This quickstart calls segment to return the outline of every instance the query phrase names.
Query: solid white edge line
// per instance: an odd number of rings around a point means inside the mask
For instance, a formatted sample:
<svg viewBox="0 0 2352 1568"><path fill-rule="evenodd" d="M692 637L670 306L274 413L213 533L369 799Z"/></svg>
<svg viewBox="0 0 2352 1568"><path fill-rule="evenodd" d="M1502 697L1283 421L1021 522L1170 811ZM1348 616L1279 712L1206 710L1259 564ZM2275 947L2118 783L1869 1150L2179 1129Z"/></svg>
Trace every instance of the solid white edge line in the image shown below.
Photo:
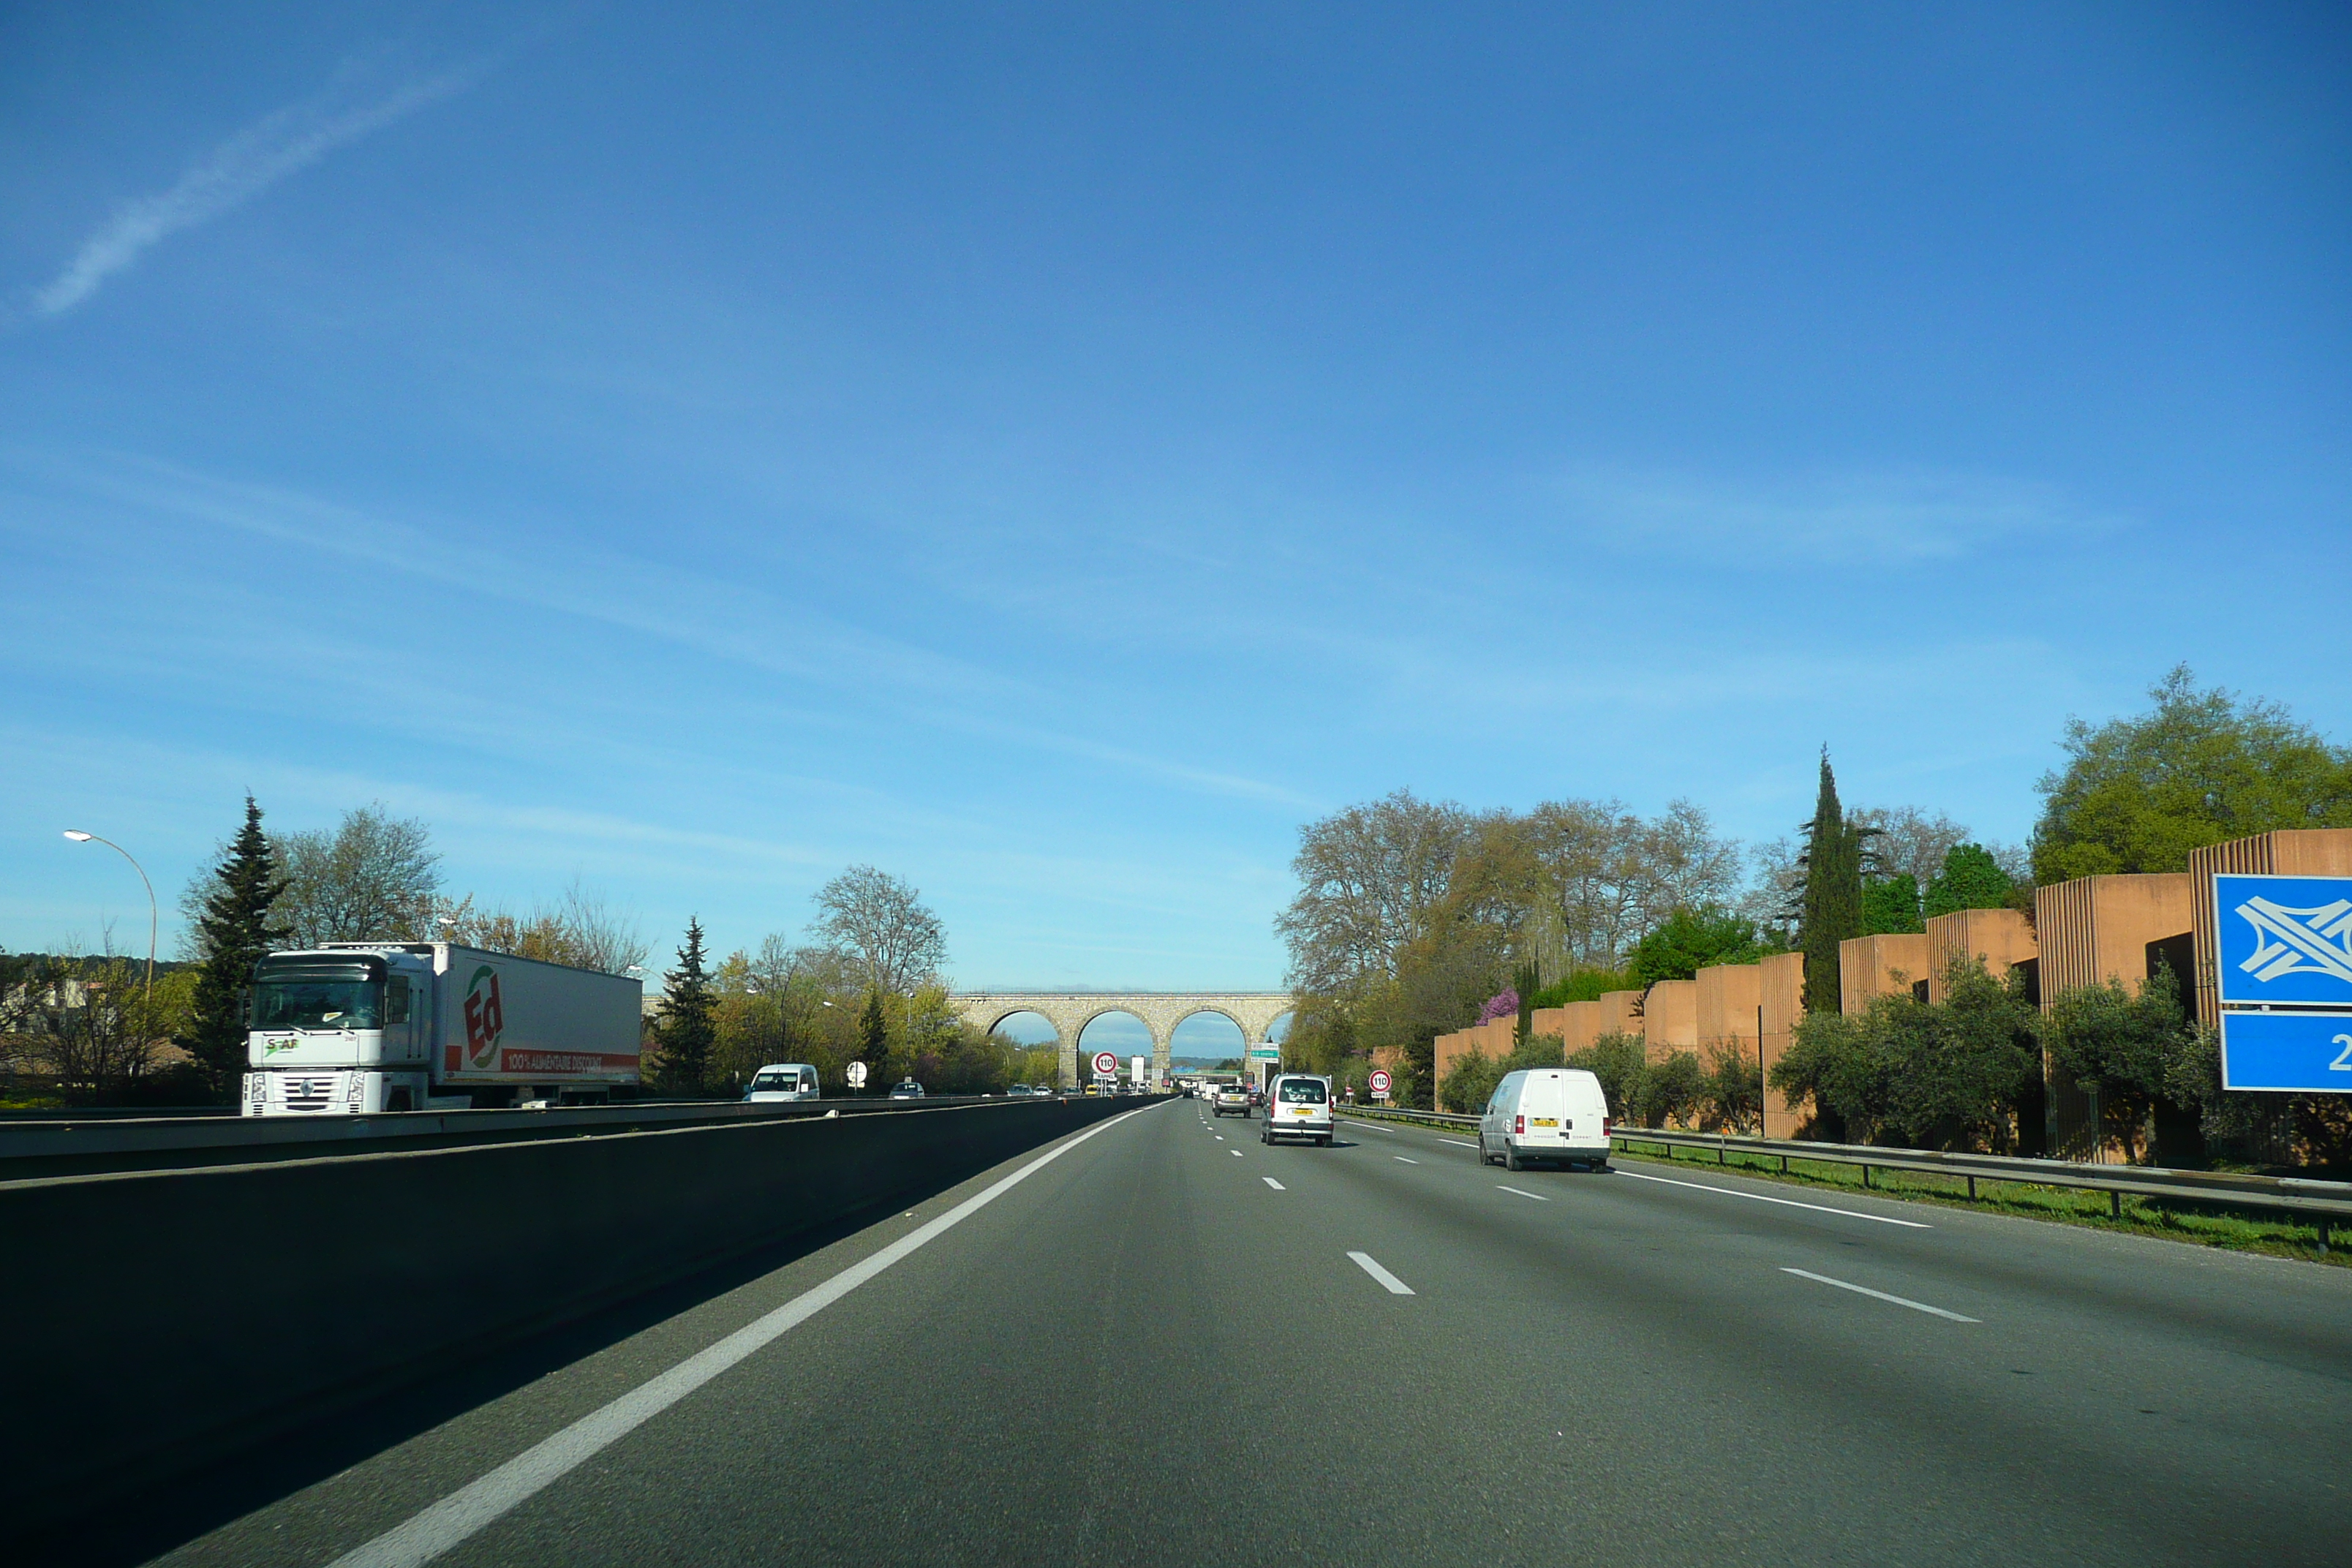
<svg viewBox="0 0 2352 1568"><path fill-rule="evenodd" d="M1927 1304L1800 1268L1784 1267L1780 1271L1961 1323L1979 1323L1980 1320Z"/></svg>
<svg viewBox="0 0 2352 1568"><path fill-rule="evenodd" d="M1093 1137L1155 1107L1145 1106L1106 1121L1054 1148L960 1205L564 1428L335 1561L330 1568L418 1568L450 1551L620 1438L982 1209L1036 1172Z"/></svg>
<svg viewBox="0 0 2352 1568"><path fill-rule="evenodd" d="M1496 1190L1501 1191L1538 1201L1551 1201L1548 1197L1507 1185L1497 1184Z"/></svg>
<svg viewBox="0 0 2352 1568"><path fill-rule="evenodd" d="M1287 1190L1283 1184L1269 1175L1261 1179L1272 1189L1277 1191L1283 1191Z"/></svg>
<svg viewBox="0 0 2352 1568"><path fill-rule="evenodd" d="M1360 1251L1349 1251L1345 1255L1392 1294L1410 1296L1417 1293L1367 1254Z"/></svg>
<svg viewBox="0 0 2352 1568"><path fill-rule="evenodd" d="M1616 1175L1758 1201L1873 1221L1910 1228L1936 1228L1931 1224L1832 1207L1692 1182L1679 1181L1622 1169L1613 1171Z"/></svg>

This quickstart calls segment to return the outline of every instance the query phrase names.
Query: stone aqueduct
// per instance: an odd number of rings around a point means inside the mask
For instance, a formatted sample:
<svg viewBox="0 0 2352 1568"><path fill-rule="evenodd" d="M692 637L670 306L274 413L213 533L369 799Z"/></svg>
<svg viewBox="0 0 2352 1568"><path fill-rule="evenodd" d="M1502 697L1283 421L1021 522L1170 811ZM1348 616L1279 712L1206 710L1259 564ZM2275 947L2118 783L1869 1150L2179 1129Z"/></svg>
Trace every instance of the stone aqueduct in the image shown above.
<svg viewBox="0 0 2352 1568"><path fill-rule="evenodd" d="M1178 1024L1202 1012L1222 1015L1241 1029L1244 1051L1266 1044L1266 1030L1296 1006L1290 993L967 993L950 997L961 1016L986 1032L1020 1012L1039 1014L1054 1026L1059 1039L1061 1080L1066 1088L1079 1083L1078 1046L1083 1030L1096 1019L1110 1013L1128 1013L1144 1022L1152 1038L1151 1068L1156 1079L1164 1080L1169 1068L1171 1037Z"/></svg>

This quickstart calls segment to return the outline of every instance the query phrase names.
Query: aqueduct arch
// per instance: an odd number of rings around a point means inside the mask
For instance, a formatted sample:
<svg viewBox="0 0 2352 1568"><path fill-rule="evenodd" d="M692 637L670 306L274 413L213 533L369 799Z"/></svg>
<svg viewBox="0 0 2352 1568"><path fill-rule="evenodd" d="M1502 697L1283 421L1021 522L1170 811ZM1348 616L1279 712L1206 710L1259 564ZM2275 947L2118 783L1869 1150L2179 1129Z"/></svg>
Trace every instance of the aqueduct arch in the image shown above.
<svg viewBox="0 0 2352 1568"><path fill-rule="evenodd" d="M1166 1080L1171 1036L1178 1024L1202 1011L1223 1015L1242 1031L1244 1052L1266 1045L1266 1030L1296 1006L1290 993L968 993L952 994L950 1001L963 1018L986 1032L1017 1013L1037 1013L1055 1028L1060 1048L1060 1076L1065 1088L1078 1084L1077 1044L1085 1026L1104 1015L1121 1011L1142 1020L1152 1038L1151 1068L1156 1080Z"/></svg>

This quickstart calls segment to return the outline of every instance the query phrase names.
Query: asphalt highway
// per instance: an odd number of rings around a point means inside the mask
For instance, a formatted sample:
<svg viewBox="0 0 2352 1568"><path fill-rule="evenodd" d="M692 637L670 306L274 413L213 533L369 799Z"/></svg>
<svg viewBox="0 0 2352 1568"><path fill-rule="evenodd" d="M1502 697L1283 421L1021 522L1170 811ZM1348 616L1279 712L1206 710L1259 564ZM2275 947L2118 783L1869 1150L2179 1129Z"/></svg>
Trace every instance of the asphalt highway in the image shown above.
<svg viewBox="0 0 2352 1568"><path fill-rule="evenodd" d="M2352 1273L2027 1221L1831 1194L1622 1159L1615 1173L1504 1173L1445 1133L1344 1122L1337 1147L1261 1146L1258 1124L1164 1100L1021 1160L679 1309L180 1542L161 1560L184 1565L797 1563L2345 1563L2352 1552Z"/></svg>

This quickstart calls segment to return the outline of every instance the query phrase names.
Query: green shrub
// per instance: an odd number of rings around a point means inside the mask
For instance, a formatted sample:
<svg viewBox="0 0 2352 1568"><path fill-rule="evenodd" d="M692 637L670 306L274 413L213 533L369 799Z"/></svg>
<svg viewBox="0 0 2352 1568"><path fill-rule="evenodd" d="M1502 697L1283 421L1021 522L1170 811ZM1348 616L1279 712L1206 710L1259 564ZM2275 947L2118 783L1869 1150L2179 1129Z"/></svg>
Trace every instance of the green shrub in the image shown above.
<svg viewBox="0 0 2352 1568"><path fill-rule="evenodd" d="M1642 1080L1646 1069L1646 1047L1642 1037L1619 1032L1601 1034L1591 1045L1564 1058L1563 1065L1593 1072L1601 1084L1611 1117L1620 1121L1631 1121L1639 1100Z"/></svg>
<svg viewBox="0 0 2352 1568"><path fill-rule="evenodd" d="M1664 1061L1649 1065L1643 1074L1637 1099L1635 1119L1643 1126L1660 1127L1674 1120L1688 1121L1706 1097L1709 1077L1694 1053L1679 1051L1670 1054Z"/></svg>

